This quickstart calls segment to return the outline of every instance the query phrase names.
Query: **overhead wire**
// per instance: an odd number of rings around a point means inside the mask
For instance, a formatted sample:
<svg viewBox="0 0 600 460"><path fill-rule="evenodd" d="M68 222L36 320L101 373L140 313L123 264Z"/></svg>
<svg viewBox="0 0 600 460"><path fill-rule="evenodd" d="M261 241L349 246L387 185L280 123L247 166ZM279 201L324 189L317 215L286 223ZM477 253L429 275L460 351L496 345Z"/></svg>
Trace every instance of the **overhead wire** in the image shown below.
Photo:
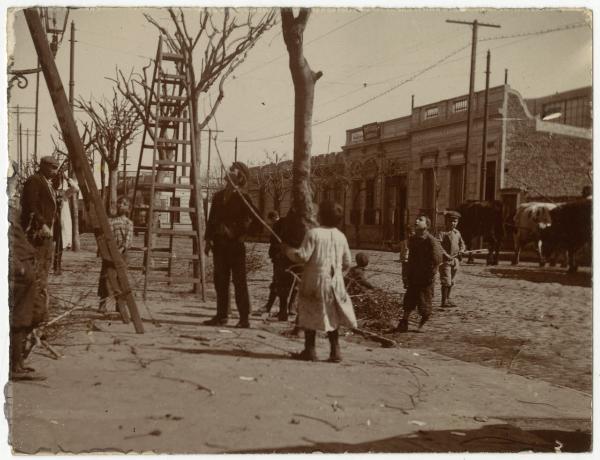
<svg viewBox="0 0 600 460"><path fill-rule="evenodd" d="M457 54L470 46L470 44L462 47L454 51L428 66L417 72L410 77L396 84L384 91L344 110L328 117L324 119L313 122L311 126L317 126L337 118L353 111L369 103L386 95L404 85L412 81L429 70L442 64L451 57ZM584 27L590 25L586 22L579 22L568 25L536 31L507 35L502 35L478 40L484 42L496 40L501 40L513 38L525 38ZM293 130L278 134L252 139L237 139L238 143L249 143L265 141L279 138L293 134ZM227 139L222 142L234 142L234 139ZM509 45L500 45L504 47Z"/></svg>

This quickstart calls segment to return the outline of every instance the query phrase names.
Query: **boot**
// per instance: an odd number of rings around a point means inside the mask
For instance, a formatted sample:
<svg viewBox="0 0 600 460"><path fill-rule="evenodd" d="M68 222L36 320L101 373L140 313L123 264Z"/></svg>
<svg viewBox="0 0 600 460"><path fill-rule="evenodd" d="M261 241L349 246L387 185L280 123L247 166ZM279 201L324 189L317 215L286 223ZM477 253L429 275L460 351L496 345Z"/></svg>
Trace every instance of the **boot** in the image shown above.
<svg viewBox="0 0 600 460"><path fill-rule="evenodd" d="M269 296L267 302L263 308L263 311L269 314L275 301L277 296L276 292L274 289L270 289Z"/></svg>
<svg viewBox="0 0 600 460"><path fill-rule="evenodd" d="M431 315L429 314L423 314L421 317L418 328L421 329L424 325L429 319Z"/></svg>
<svg viewBox="0 0 600 460"><path fill-rule="evenodd" d="M317 361L316 350L315 346L316 342L316 331L307 329L305 332L305 347L303 351L299 353L293 353L292 356L293 359L307 361Z"/></svg>
<svg viewBox="0 0 600 460"><path fill-rule="evenodd" d="M410 311L406 310L404 310L402 319L400 321L398 325L395 329L394 332L404 333L408 332L408 319L410 315Z"/></svg>
<svg viewBox="0 0 600 460"><path fill-rule="evenodd" d="M450 296L451 298L451 293L452 287L450 286L447 287L446 300L447 298L446 303L447 307L453 308L457 306L451 301Z"/></svg>
<svg viewBox="0 0 600 460"><path fill-rule="evenodd" d="M288 314L287 299L283 296L279 296L279 307L278 320L281 321L288 321Z"/></svg>
<svg viewBox="0 0 600 460"><path fill-rule="evenodd" d="M342 360L340 351L339 340L339 333L337 329L335 331L331 331L327 333L330 344L330 353L329 362L339 363Z"/></svg>
<svg viewBox="0 0 600 460"><path fill-rule="evenodd" d="M441 308L445 308L447 305L448 292L448 288L446 286L442 286L441 289L441 299L442 297L441 304Z"/></svg>

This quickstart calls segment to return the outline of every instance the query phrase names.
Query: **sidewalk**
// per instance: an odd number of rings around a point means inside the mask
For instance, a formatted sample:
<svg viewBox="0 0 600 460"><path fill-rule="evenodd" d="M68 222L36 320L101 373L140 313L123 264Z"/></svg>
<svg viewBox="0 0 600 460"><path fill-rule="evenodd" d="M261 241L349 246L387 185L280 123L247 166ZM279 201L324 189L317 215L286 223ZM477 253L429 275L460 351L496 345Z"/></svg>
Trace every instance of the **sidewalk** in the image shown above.
<svg viewBox="0 0 600 460"><path fill-rule="evenodd" d="M147 302L157 323L145 322L146 334L136 335L131 325L99 319L89 323L87 330L77 330L55 347L65 356L57 361L34 354L31 363L49 378L41 383L14 383L6 390L12 404L11 442L17 452L113 452L198 453L240 452L521 452L588 451L591 443L591 397L584 393L487 367L455 360L432 352L403 348L382 349L377 344L342 342L342 364L295 362L287 354L302 347L302 339L289 339L280 334L287 325L252 320L253 329L216 328L199 325L214 312L213 302L201 304L192 297L162 295ZM328 353L328 343L323 336L318 341L318 355L324 360ZM140 308L143 317L148 317L145 308Z"/></svg>

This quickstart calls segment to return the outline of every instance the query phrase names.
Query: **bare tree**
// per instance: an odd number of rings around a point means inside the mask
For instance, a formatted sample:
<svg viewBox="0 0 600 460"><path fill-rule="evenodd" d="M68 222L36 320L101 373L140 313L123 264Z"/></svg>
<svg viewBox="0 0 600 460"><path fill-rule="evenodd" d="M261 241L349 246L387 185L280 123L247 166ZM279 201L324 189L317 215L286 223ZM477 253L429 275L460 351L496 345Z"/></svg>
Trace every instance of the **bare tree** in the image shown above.
<svg viewBox="0 0 600 460"><path fill-rule="evenodd" d="M92 121L95 130L94 145L108 169L108 182L107 211L116 212L118 172L122 152L132 143L142 124L140 117L134 105L127 99L119 95L114 89L112 100L93 101L77 100L77 106L85 111Z"/></svg>
<svg viewBox="0 0 600 460"><path fill-rule="evenodd" d="M275 23L275 13L272 9L262 14L257 14L255 10L249 10L244 19L240 19L241 15L232 15L229 8L218 10L205 8L199 10L199 17L193 21L197 26L193 34L189 27L184 12L181 8L167 8L171 20L168 25L162 25L150 15L145 14L147 21L157 28L170 50L184 57L184 64L189 73L192 111L191 117L194 122L194 137L196 144L196 152L200 152L200 133L214 117L225 95L224 86L227 79L245 59L249 51L263 34ZM132 73L128 76L118 70L115 80L118 91L132 103L146 126L154 122L152 113L146 110L153 90L149 73L150 64L137 73ZM210 109L201 121L198 112L200 97L207 94L217 83L218 93L215 99L208 98ZM188 107L184 105L174 107L171 116L176 116ZM167 151L159 150L160 159L167 159ZM165 137L166 127L159 130L159 137ZM200 51L202 57L199 62L193 58ZM153 130L148 130L148 134L153 137Z"/></svg>
<svg viewBox="0 0 600 460"><path fill-rule="evenodd" d="M291 162L285 159L285 155L281 155L276 152L267 152L266 157L268 163L257 168L255 175L255 179L259 187L272 197L274 210L281 214L281 204L290 190L290 180L292 176L291 171Z"/></svg>
<svg viewBox="0 0 600 460"><path fill-rule="evenodd" d="M83 133L81 134L81 138L88 161L90 165L93 169L93 159L94 145L96 141L96 136L93 124L87 123L83 123ZM54 125L54 129L56 133L56 136L51 135L51 140L54 147L54 153L60 164L65 164L69 158L67 149L62 136L62 131L58 125Z"/></svg>
<svg viewBox="0 0 600 460"><path fill-rule="evenodd" d="M310 185L310 161L312 141L312 117L314 98L314 89L316 81L322 76L322 72L313 72L304 56L303 47L303 34L310 15L310 9L301 8L295 17L292 8L282 8L281 13L283 37L289 56L289 65L295 92L293 169L292 190L291 226L284 231L292 244L300 244L307 229L315 225L314 215Z"/></svg>

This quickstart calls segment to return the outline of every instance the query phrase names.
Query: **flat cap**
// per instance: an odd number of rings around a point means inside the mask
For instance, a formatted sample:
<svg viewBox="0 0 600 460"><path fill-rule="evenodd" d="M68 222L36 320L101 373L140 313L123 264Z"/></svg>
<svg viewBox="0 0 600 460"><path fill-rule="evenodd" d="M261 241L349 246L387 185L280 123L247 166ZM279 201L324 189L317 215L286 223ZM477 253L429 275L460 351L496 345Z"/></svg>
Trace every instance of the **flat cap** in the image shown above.
<svg viewBox="0 0 600 460"><path fill-rule="evenodd" d="M460 219L461 215L459 212L450 210L446 210L444 214L446 218L451 219Z"/></svg>
<svg viewBox="0 0 600 460"><path fill-rule="evenodd" d="M58 160L51 156L45 156L40 159L40 165L46 165L53 166L57 168L59 167L59 163Z"/></svg>

